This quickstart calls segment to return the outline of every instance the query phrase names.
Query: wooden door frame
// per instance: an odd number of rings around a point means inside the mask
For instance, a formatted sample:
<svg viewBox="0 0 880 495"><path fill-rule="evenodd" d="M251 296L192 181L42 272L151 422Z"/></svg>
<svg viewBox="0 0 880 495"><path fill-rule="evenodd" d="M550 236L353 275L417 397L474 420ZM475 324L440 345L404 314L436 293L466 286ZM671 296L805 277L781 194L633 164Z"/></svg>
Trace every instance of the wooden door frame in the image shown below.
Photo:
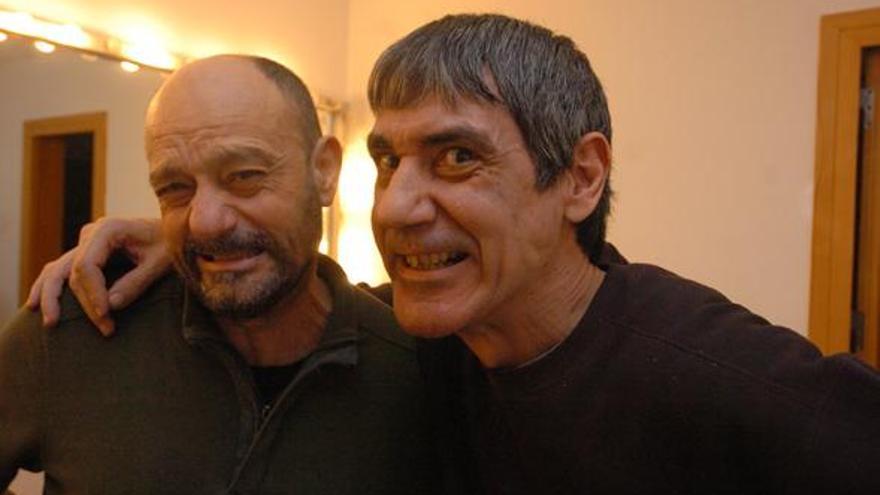
<svg viewBox="0 0 880 495"><path fill-rule="evenodd" d="M22 303L28 294L30 282L24 267L30 266L33 240L30 227L33 221L32 194L35 190L34 171L36 157L34 151L39 138L82 133L92 133L92 187L91 218L95 219L105 214L106 162L106 136L107 116L106 112L92 113L25 121L23 127L24 138L23 143L23 170L21 212L20 276L19 299Z"/></svg>
<svg viewBox="0 0 880 495"><path fill-rule="evenodd" d="M821 20L817 112L814 206L813 224L809 337L825 353L849 352L855 232L856 198L859 139L860 84L863 48L880 45L880 8L823 16Z"/></svg>

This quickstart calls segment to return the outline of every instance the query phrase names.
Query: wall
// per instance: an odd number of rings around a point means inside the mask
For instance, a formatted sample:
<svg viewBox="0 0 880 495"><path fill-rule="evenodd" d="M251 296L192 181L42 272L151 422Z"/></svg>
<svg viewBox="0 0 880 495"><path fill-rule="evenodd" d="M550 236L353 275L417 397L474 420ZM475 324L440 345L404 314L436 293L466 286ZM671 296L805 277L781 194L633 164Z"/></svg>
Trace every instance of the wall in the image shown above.
<svg viewBox="0 0 880 495"><path fill-rule="evenodd" d="M348 59L348 99L351 103L350 133L355 139L368 131L371 120L363 94L371 65L383 48L423 22L453 12L499 12L533 20L569 36L588 54L608 93L612 113L615 152L613 182L617 192L609 238L632 260L655 263L710 285L775 322L805 332L808 312L818 35L821 14L878 6L877 0L752 0L703 2L696 0L583 0L509 1L475 0L426 3L391 0L351 0Z"/></svg>
<svg viewBox="0 0 880 495"><path fill-rule="evenodd" d="M307 81L316 94L338 99L345 94L345 54L347 47L348 0L259 0L250 2L202 0L62 0L0 0L0 5L13 9L20 9L58 21L72 22L126 39L154 40L175 51L197 57L230 52L269 56L288 65Z"/></svg>
<svg viewBox="0 0 880 495"><path fill-rule="evenodd" d="M0 166L3 176L0 186L0 237L3 254L0 258L0 289L0 322L10 319L18 304L18 292L21 220L22 142L24 120L107 111L107 164L106 209L107 213L142 216L159 214L155 200L147 182L147 167L143 149L143 119L148 100L160 83L162 76L157 72L143 70L133 74L122 71L118 64L103 60L85 61L78 54L62 50L50 55L39 54L21 41L9 39L0 48L7 57L17 44L24 56L0 59L0 151Z"/></svg>

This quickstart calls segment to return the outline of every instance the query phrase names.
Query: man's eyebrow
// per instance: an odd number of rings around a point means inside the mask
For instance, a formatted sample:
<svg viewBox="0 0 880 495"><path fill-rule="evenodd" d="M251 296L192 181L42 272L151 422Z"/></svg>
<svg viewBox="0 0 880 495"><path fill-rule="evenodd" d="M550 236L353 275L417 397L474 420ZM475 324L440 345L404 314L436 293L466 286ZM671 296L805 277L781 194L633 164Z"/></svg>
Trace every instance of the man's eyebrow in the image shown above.
<svg viewBox="0 0 880 495"><path fill-rule="evenodd" d="M285 157L286 153L276 153L264 147L250 144L239 144L237 145L214 146L206 153L202 159L205 166L223 166L235 161L259 162L269 165L276 163Z"/></svg>
<svg viewBox="0 0 880 495"><path fill-rule="evenodd" d="M392 146L389 140L382 135L371 132L367 137L367 146L368 150L381 149L391 149Z"/></svg>
<svg viewBox="0 0 880 495"><path fill-rule="evenodd" d="M149 181L151 186L155 187L163 182L167 181L176 176L182 173L182 167L175 162L169 160L161 163L152 170L149 174Z"/></svg>
<svg viewBox="0 0 880 495"><path fill-rule="evenodd" d="M483 145L491 140L482 130L466 125L460 125L444 129L438 132L429 134L421 139L420 144L423 147L435 147L457 142L466 142L472 145Z"/></svg>
<svg viewBox="0 0 880 495"><path fill-rule="evenodd" d="M435 147L457 142L466 142L472 145L482 146L491 141L484 131L468 125L457 125L423 136L419 141L419 146L424 148L429 147ZM370 133L367 138L367 145L369 150L380 149L392 149L393 147L389 139L380 134Z"/></svg>

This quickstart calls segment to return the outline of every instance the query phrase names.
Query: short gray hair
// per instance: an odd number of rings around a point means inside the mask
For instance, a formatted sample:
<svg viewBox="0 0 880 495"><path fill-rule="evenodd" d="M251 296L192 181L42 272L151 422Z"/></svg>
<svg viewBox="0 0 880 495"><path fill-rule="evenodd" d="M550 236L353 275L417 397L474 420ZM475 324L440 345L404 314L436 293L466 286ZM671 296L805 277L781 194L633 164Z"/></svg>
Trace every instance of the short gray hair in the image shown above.
<svg viewBox="0 0 880 495"><path fill-rule="evenodd" d="M374 66L368 85L368 96L373 113L383 109L399 109L415 105L427 97L436 96L451 104L462 98L504 105L517 123L536 166L536 187L544 191L571 165L574 146L584 134L595 131L603 134L610 143L612 134L609 110L602 87L587 58L569 38L528 22L500 15L461 14L447 16L420 27L385 50ZM612 192L609 179L595 211L577 226L578 243L593 262L597 261L603 248ZM495 82L497 94L490 85Z"/></svg>

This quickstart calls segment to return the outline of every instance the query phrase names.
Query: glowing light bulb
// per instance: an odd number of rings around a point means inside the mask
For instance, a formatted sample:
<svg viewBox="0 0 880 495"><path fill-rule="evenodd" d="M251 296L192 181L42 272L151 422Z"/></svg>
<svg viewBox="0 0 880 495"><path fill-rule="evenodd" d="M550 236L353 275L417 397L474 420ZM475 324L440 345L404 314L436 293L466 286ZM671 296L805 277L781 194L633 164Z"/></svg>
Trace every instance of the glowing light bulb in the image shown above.
<svg viewBox="0 0 880 495"><path fill-rule="evenodd" d="M171 70L175 69L179 64L179 60L158 44L142 42L138 44L124 44L121 50L121 54L125 57L145 65L162 69Z"/></svg>
<svg viewBox="0 0 880 495"><path fill-rule="evenodd" d="M28 13L7 11L0 8L0 30L43 40L53 43L92 50L99 48L97 38L74 23L59 23L36 18Z"/></svg>
<svg viewBox="0 0 880 495"><path fill-rule="evenodd" d="M120 62L120 67L126 72L132 73L136 72L140 70L140 66L136 64L129 61L124 61Z"/></svg>
<svg viewBox="0 0 880 495"><path fill-rule="evenodd" d="M46 29L47 33L46 37L53 40L66 45L82 48L91 47L94 43L93 38L80 27L73 24L66 24L64 25L55 25Z"/></svg>
<svg viewBox="0 0 880 495"><path fill-rule="evenodd" d="M0 42L3 42L7 40L8 39L8 35L6 33L2 32L0 32Z"/></svg>
<svg viewBox="0 0 880 495"><path fill-rule="evenodd" d="M35 41L34 46L37 50L43 53L48 54L52 53L56 50L56 46L54 44L43 41Z"/></svg>
<svg viewBox="0 0 880 495"><path fill-rule="evenodd" d="M30 14L23 12L18 12L4 11L0 10L0 29L14 33L22 34L28 36L36 36L34 29L36 21Z"/></svg>
<svg viewBox="0 0 880 495"><path fill-rule="evenodd" d="M7 18L10 25L15 28L16 27L20 30L25 31L30 30L35 21L35 19L29 13L23 12L16 12L14 13L9 13Z"/></svg>

